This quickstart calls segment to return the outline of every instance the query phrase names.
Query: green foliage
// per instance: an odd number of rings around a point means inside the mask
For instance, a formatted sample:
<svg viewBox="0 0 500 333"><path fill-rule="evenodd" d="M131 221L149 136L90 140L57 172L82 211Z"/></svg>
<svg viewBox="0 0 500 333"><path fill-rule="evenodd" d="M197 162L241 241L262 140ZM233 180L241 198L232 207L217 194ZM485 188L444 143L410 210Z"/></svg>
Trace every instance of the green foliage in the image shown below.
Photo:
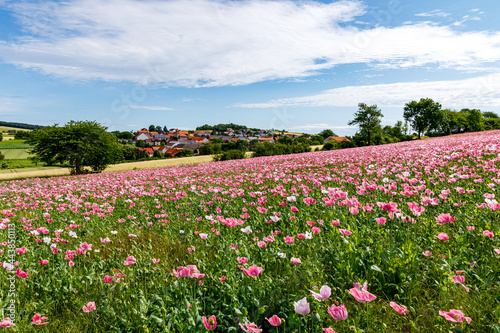
<svg viewBox="0 0 500 333"><path fill-rule="evenodd" d="M234 130L239 130L239 131L248 129L247 126L230 123L231 124L220 124L211 126L211 125L206 124L202 126L197 127L196 130L211 130L217 133L223 132L224 131L230 128Z"/></svg>
<svg viewBox="0 0 500 333"><path fill-rule="evenodd" d="M143 140L138 140L135 145L136 145L136 147L140 148L144 148L148 146L150 146Z"/></svg>
<svg viewBox="0 0 500 333"><path fill-rule="evenodd" d="M248 141L244 140L238 140L236 143L236 149L242 152L247 152L249 149L249 145L250 145Z"/></svg>
<svg viewBox="0 0 500 333"><path fill-rule="evenodd" d="M122 149L123 159L127 161L134 161L146 158L150 157L148 156L150 155L146 152L137 148L136 146L130 145L126 145L121 148Z"/></svg>
<svg viewBox="0 0 500 333"><path fill-rule="evenodd" d="M32 130L44 128L46 126L28 124L15 122L10 122L0 121L0 126L13 127L13 128L26 129Z"/></svg>
<svg viewBox="0 0 500 333"><path fill-rule="evenodd" d="M469 130L474 132L478 131L482 131L484 127L483 124L483 116L480 110L476 109L464 109L460 111L462 112L463 111L468 114L467 115L467 120L468 128Z"/></svg>
<svg viewBox="0 0 500 333"><path fill-rule="evenodd" d="M182 149L182 150L178 152L175 156L176 157L188 157L193 156L194 153L193 150L187 149Z"/></svg>
<svg viewBox="0 0 500 333"><path fill-rule="evenodd" d="M336 135L333 131L329 129L327 129L323 130L323 131L319 133L319 136L323 137L325 139L331 136L337 137L339 135Z"/></svg>
<svg viewBox="0 0 500 333"><path fill-rule="evenodd" d="M221 154L215 155L213 159L215 161L224 161L228 160L241 159L245 158L245 152L240 150L234 149L236 150L230 150L226 151Z"/></svg>
<svg viewBox="0 0 500 333"><path fill-rule="evenodd" d="M131 140L133 137L133 133L132 133L128 131L122 131L124 132L118 131L113 131L112 134L114 134L118 139Z"/></svg>
<svg viewBox="0 0 500 333"><path fill-rule="evenodd" d="M437 130L441 123L443 118L443 114L441 111L441 104L438 103L429 98L421 98L419 102L415 101L410 102L405 104L404 111L404 119L409 122L414 129L417 130L419 140L422 134L426 129Z"/></svg>
<svg viewBox="0 0 500 333"><path fill-rule="evenodd" d="M302 153L306 152L310 152L311 149L309 145L300 144L296 145L286 145L278 143L274 144L269 142L266 142L257 144L255 148L253 157L268 156L289 154Z"/></svg>
<svg viewBox="0 0 500 333"><path fill-rule="evenodd" d="M207 143L209 144L202 145L199 149L200 155L211 155L220 153L222 150L221 146L223 146L219 143Z"/></svg>
<svg viewBox="0 0 500 333"><path fill-rule="evenodd" d="M16 131L14 138L17 140L24 140L28 139L31 133L30 131Z"/></svg>
<svg viewBox="0 0 500 333"><path fill-rule="evenodd" d="M340 148L338 147L338 142L334 141L330 141L326 143L323 146L322 150L332 150Z"/></svg>
<svg viewBox="0 0 500 333"><path fill-rule="evenodd" d="M281 144L288 145L292 145L294 142L295 141L291 138L287 136L283 136L278 139L278 143Z"/></svg>
<svg viewBox="0 0 500 333"><path fill-rule="evenodd" d="M5 155L3 155L0 151L0 160L4 160L5 159Z"/></svg>
<svg viewBox="0 0 500 333"><path fill-rule="evenodd" d="M365 145L369 145L376 144L381 142L382 129L380 123L383 116L380 109L375 105L369 106L361 102L358 106L358 111L354 114L355 118L347 123L349 126L356 125L360 128L357 134L361 139L359 143L364 143Z"/></svg>
<svg viewBox="0 0 500 333"><path fill-rule="evenodd" d="M0 132L0 143L3 139L3 134L4 133Z"/></svg>
<svg viewBox="0 0 500 333"><path fill-rule="evenodd" d="M115 162L122 158L122 152L116 140L116 137L110 133L106 132L106 128L95 122L91 121L71 121L61 128L56 125L34 131L26 143L34 146L33 151L42 161L46 162L53 160L59 163L68 162L75 174L80 174L84 172L83 166L90 166L93 172L100 172L104 170L106 166Z"/></svg>
<svg viewBox="0 0 500 333"><path fill-rule="evenodd" d="M498 119L500 118L498 114L494 112L488 111L484 111L483 113L482 111L483 118L488 119Z"/></svg>

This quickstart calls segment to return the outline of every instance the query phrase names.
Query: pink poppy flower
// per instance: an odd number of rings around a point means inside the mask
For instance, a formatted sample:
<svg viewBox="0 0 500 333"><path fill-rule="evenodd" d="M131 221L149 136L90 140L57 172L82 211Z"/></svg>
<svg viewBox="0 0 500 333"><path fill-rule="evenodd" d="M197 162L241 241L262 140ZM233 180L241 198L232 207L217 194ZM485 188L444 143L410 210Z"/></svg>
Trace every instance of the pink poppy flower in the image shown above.
<svg viewBox="0 0 500 333"><path fill-rule="evenodd" d="M70 260L68 264L70 266L68 267L73 267L74 266L74 262L73 262Z"/></svg>
<svg viewBox="0 0 500 333"><path fill-rule="evenodd" d="M467 317L465 317L462 311L453 309L448 312L443 311L439 311L439 315L443 316L445 319L451 322L460 322L467 321L467 323L471 323L471 318Z"/></svg>
<svg viewBox="0 0 500 333"><path fill-rule="evenodd" d="M500 254L500 249L494 249L494 251L498 254Z"/></svg>
<svg viewBox="0 0 500 333"><path fill-rule="evenodd" d="M441 233L436 236L439 240L443 241L447 241L449 240L449 236L445 233L443 232Z"/></svg>
<svg viewBox="0 0 500 333"><path fill-rule="evenodd" d="M188 265L189 273L189 277L192 278L202 278L206 275L201 273L200 272L195 265Z"/></svg>
<svg viewBox="0 0 500 333"><path fill-rule="evenodd" d="M476 228L473 226L467 226L467 229L470 231L472 231Z"/></svg>
<svg viewBox="0 0 500 333"><path fill-rule="evenodd" d="M386 222L386 218L384 217L380 217L375 219L378 224L380 225L384 225Z"/></svg>
<svg viewBox="0 0 500 333"><path fill-rule="evenodd" d="M286 243L291 244L295 243L294 242L294 237L288 236L287 235L284 239Z"/></svg>
<svg viewBox="0 0 500 333"><path fill-rule="evenodd" d="M294 308L296 312L302 315L306 315L310 313L310 306L308 302L306 297L305 297L297 302L294 302Z"/></svg>
<svg viewBox="0 0 500 333"><path fill-rule="evenodd" d="M96 310L95 302L90 302L85 306L83 306L83 312L91 312Z"/></svg>
<svg viewBox="0 0 500 333"><path fill-rule="evenodd" d="M453 277L453 281L458 284L462 285L462 288L463 286L468 293L470 291L468 287L467 287L463 284L465 281L465 277L461 275L458 275Z"/></svg>
<svg viewBox="0 0 500 333"><path fill-rule="evenodd" d="M433 254L429 251L425 251L421 253L423 254L423 255L428 257L432 255Z"/></svg>
<svg viewBox="0 0 500 333"><path fill-rule="evenodd" d="M22 278L26 279L28 276L29 271L27 271L25 272L20 269L17 269L16 271L16 275Z"/></svg>
<svg viewBox="0 0 500 333"><path fill-rule="evenodd" d="M260 275L263 271L263 268L261 267L255 266L257 265L252 265L247 269L243 269L244 272L247 276L252 277L256 277Z"/></svg>
<svg viewBox="0 0 500 333"><path fill-rule="evenodd" d="M291 209L291 211L295 213L296 212L298 212L298 208L294 206L292 206Z"/></svg>
<svg viewBox="0 0 500 333"><path fill-rule="evenodd" d="M483 233L484 236L492 238L494 237L494 233L488 230L484 230Z"/></svg>
<svg viewBox="0 0 500 333"><path fill-rule="evenodd" d="M223 276L218 279L222 282L224 282L226 280L226 276Z"/></svg>
<svg viewBox="0 0 500 333"><path fill-rule="evenodd" d="M4 318L0 323L0 327L13 327L14 325L11 320L11 319L7 317L8 318Z"/></svg>
<svg viewBox="0 0 500 333"><path fill-rule="evenodd" d="M160 261L160 259L154 259L153 257L152 261L154 264L158 264Z"/></svg>
<svg viewBox="0 0 500 333"><path fill-rule="evenodd" d="M365 282L362 289L361 287L360 289L360 285L359 283L355 283L353 284L354 288L350 289L349 292L357 301L362 303L365 302L369 302L377 298L377 297L367 291L367 283Z"/></svg>
<svg viewBox="0 0 500 333"><path fill-rule="evenodd" d="M326 333L338 333L335 331L330 327L326 328L323 328L323 331Z"/></svg>
<svg viewBox="0 0 500 333"><path fill-rule="evenodd" d="M88 242L84 242L80 244L80 249L84 251L84 253L83 253L84 255L87 251L91 251L92 250L92 246L94 245L90 244L86 243Z"/></svg>
<svg viewBox="0 0 500 333"><path fill-rule="evenodd" d="M348 316L348 312L345 307L344 305L336 306L332 304L333 305L329 308L327 308L328 313L336 320L341 321L346 320Z"/></svg>
<svg viewBox="0 0 500 333"><path fill-rule="evenodd" d="M136 258L133 256L129 256L123 264L127 266L130 265L131 265L136 263Z"/></svg>
<svg viewBox="0 0 500 333"><path fill-rule="evenodd" d="M344 229L339 229L339 232L344 235L351 235L352 233L351 231Z"/></svg>
<svg viewBox="0 0 500 333"><path fill-rule="evenodd" d="M248 258L244 257L237 257L237 260L240 264L244 264L248 262Z"/></svg>
<svg viewBox="0 0 500 333"><path fill-rule="evenodd" d="M455 218L451 216L448 214L441 214L436 218L436 222L439 224L444 224L449 223L455 221Z"/></svg>
<svg viewBox="0 0 500 333"><path fill-rule="evenodd" d="M229 247L229 248L233 250L235 250L239 247L237 245L233 244Z"/></svg>
<svg viewBox="0 0 500 333"><path fill-rule="evenodd" d="M334 226L340 226L340 221L338 220L333 220L332 223Z"/></svg>
<svg viewBox="0 0 500 333"><path fill-rule="evenodd" d="M104 279L105 283L111 283L113 281L113 277L109 276L110 275L105 275Z"/></svg>
<svg viewBox="0 0 500 333"><path fill-rule="evenodd" d="M245 332L250 333L258 333L262 332L262 329L259 329L257 325L254 323L247 323L243 325L240 322L239 324L240 328Z"/></svg>
<svg viewBox="0 0 500 333"><path fill-rule="evenodd" d="M105 237L107 238L102 239L104 238L100 238L100 241L103 243L108 243L112 240L109 239L109 237Z"/></svg>
<svg viewBox="0 0 500 333"><path fill-rule="evenodd" d="M49 261L47 260L39 260L39 262L41 265L45 265L48 264Z"/></svg>
<svg viewBox="0 0 500 333"><path fill-rule="evenodd" d="M273 315L272 317L268 319L269 318L265 318L271 325L277 327L275 326L280 326L281 324L281 320L277 315Z"/></svg>
<svg viewBox="0 0 500 333"><path fill-rule="evenodd" d="M32 319L33 323L33 324L38 325L44 325L49 323L45 320L49 319L47 317L43 317L39 314L35 314Z"/></svg>
<svg viewBox="0 0 500 333"><path fill-rule="evenodd" d="M321 229L317 227L314 227L311 229L312 233L317 234L321 232Z"/></svg>
<svg viewBox="0 0 500 333"><path fill-rule="evenodd" d="M319 293L317 293L311 290L309 290L312 294L312 295L316 300L321 301L328 299L331 295L331 289L329 286L325 285L324 284L321 288Z"/></svg>
<svg viewBox="0 0 500 333"><path fill-rule="evenodd" d="M302 263L300 259L298 258L293 258L292 256L291 261L293 264L300 264Z"/></svg>
<svg viewBox="0 0 500 333"><path fill-rule="evenodd" d="M266 242L262 241L258 242L257 245L261 248L266 248L267 245Z"/></svg>
<svg viewBox="0 0 500 333"><path fill-rule="evenodd" d="M215 330L217 324L216 317L217 316L213 315L208 318L208 319L204 316L202 317L204 325L207 330L211 331Z"/></svg>
<svg viewBox="0 0 500 333"><path fill-rule="evenodd" d="M26 252L28 251L26 247L20 247L22 248L18 248L14 251L17 253L22 254L28 253Z"/></svg>
<svg viewBox="0 0 500 333"><path fill-rule="evenodd" d="M177 271L173 270L175 269L172 270L174 275L179 278L184 277L188 277L190 272L190 271L187 267L182 266L178 267Z"/></svg>
<svg viewBox="0 0 500 333"><path fill-rule="evenodd" d="M407 307L403 305L398 305L398 304L394 302L390 302L390 306L399 313L403 315L406 315L407 311Z"/></svg>
<svg viewBox="0 0 500 333"><path fill-rule="evenodd" d="M207 239L208 235L209 234L204 233L200 233L199 235L201 239Z"/></svg>

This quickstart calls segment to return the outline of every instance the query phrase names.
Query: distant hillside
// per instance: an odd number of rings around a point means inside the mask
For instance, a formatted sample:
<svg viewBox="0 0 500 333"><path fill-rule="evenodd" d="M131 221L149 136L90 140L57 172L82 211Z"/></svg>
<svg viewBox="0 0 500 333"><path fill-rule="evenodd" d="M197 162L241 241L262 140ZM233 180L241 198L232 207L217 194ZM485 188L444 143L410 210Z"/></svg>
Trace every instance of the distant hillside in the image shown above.
<svg viewBox="0 0 500 333"><path fill-rule="evenodd" d="M25 129L32 130L44 128L46 126L28 124L24 123L10 122L0 121L0 126L10 127L18 129Z"/></svg>

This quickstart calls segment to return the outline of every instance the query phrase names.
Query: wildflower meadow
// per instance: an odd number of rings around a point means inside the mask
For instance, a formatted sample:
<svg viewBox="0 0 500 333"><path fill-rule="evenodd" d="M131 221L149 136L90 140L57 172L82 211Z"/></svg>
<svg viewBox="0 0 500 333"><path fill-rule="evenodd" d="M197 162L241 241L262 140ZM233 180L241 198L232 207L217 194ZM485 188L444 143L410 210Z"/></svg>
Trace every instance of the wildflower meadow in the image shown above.
<svg viewBox="0 0 500 333"><path fill-rule="evenodd" d="M3 182L0 186L0 299L2 303L0 329L16 332L433 332L500 332L500 210L497 188L500 182L500 130L377 146L143 170Z"/></svg>

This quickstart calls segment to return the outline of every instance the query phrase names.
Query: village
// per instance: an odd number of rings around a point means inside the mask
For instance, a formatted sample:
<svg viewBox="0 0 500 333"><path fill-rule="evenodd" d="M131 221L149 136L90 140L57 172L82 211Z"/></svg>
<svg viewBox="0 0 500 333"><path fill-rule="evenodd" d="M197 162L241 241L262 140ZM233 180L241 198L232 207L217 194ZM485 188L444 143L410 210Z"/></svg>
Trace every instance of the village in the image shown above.
<svg viewBox="0 0 500 333"><path fill-rule="evenodd" d="M246 141L250 145L267 142L272 143L278 142L280 138L287 137L293 140L300 138L310 141L314 145L320 145L332 141L342 142L350 140L346 137L330 136L324 138L320 135L314 135L295 133L288 133L281 131L273 131L242 129L236 130L228 127L224 132L219 132L212 130L196 130L192 131L180 130L176 128L160 130L160 127L153 131L143 127L141 130L137 131L130 141L137 146L139 150L144 151L151 157L155 156L155 152L159 152L166 157L175 157L183 150L187 150L192 151L193 155L199 155L201 147L212 142L225 143L242 141ZM122 142L129 140L121 139Z"/></svg>

